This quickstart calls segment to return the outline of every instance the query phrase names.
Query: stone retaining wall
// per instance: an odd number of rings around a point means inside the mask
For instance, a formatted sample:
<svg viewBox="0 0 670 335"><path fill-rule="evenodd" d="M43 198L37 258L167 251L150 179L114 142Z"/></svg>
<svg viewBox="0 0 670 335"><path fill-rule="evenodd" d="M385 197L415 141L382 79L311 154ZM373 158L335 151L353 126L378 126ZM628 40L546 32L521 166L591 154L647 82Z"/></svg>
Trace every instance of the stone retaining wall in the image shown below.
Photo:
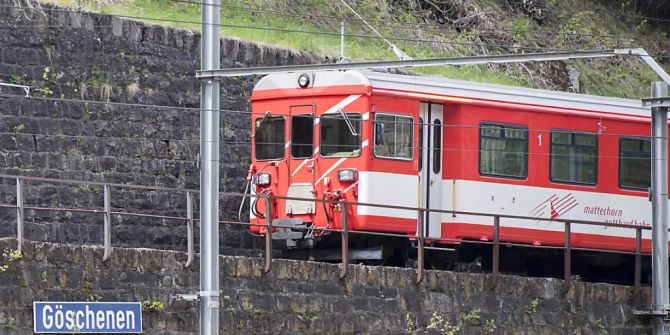
<svg viewBox="0 0 670 335"><path fill-rule="evenodd" d="M46 5L34 10L16 9L8 3L0 8L0 82L31 85L34 98L11 97L6 95L22 95L23 91L6 88L0 89L0 173L93 181L161 186L175 188L198 188L199 110L199 84L194 75L199 66L199 34L188 31ZM243 192L250 159L250 133L249 98L255 78L234 78L222 80L221 113L221 192ZM26 233L30 239L58 242L98 244L102 241L101 215L28 211ZM112 242L117 246L133 246L185 250L186 229L183 222L114 215ZM230 39L222 39L221 67L324 62L328 59L284 49ZM102 189L89 185L66 186L41 183L27 183L25 204L44 207L89 208L102 206ZM112 205L114 211L138 212L185 217L186 199L184 193L113 190ZM224 226L221 235L221 252L227 254L253 254L254 240L239 227ZM237 220L240 197L228 197L221 200L221 220ZM15 236L14 211L0 210L0 236ZM0 179L0 204L15 204L15 180ZM178 108L141 107L135 104L170 106Z"/></svg>
<svg viewBox="0 0 670 335"><path fill-rule="evenodd" d="M425 282L418 286L414 284L415 272L411 269L351 265L346 280L338 280L339 265L283 260L274 260L271 273L262 274L263 259L234 256L221 256L221 264L221 329L223 334L420 334L426 331L436 334L449 333L428 329L432 325L459 327L458 334L644 334L649 331L646 321L633 315L631 287L615 285L577 282L564 294L562 280L546 278L529 278L503 275L496 290L489 288L489 275L427 270ZM174 300L176 294L197 292L198 288L198 259L191 268L183 268L187 256L181 252L138 249L115 248L110 261L102 263L102 248L37 242L27 242L22 257L15 261L3 256L0 265L9 265L0 275L0 330L15 334L31 334L33 301L85 300L116 301L138 301L159 300L166 307L161 311L144 313L145 334L197 334L197 305ZM14 239L1 239L0 250L13 250L16 245ZM642 300L649 303L649 289L642 289Z"/></svg>

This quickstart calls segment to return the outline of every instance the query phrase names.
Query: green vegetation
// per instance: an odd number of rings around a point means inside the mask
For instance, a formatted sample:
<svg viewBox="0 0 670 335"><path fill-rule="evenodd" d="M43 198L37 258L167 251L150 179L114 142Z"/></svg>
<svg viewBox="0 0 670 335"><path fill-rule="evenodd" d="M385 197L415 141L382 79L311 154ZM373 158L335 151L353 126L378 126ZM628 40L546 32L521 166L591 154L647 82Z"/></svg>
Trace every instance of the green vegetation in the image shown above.
<svg viewBox="0 0 670 335"><path fill-rule="evenodd" d="M79 184L77 187L80 193L97 193L99 189L98 190L98 186L94 184Z"/></svg>
<svg viewBox="0 0 670 335"><path fill-rule="evenodd" d="M95 301L93 302L101 301L103 297L101 295L94 293L93 288L93 283L89 282L85 282L83 287L79 289L81 294L83 295L87 302L88 301Z"/></svg>
<svg viewBox="0 0 670 335"><path fill-rule="evenodd" d="M18 261L22 259L23 257L22 253L18 250L6 249L2 252L2 261L0 264L0 274L6 273L8 272L10 267L9 263Z"/></svg>
<svg viewBox="0 0 670 335"><path fill-rule="evenodd" d="M460 325L452 325L446 320L436 312L434 312L430 319L429 323L426 327L426 330L435 331L443 334L444 335L454 335L460 332Z"/></svg>
<svg viewBox="0 0 670 335"><path fill-rule="evenodd" d="M147 300L142 302L142 310L146 312L159 312L163 310L164 306L162 302L158 300L154 299L152 300Z"/></svg>
<svg viewBox="0 0 670 335"><path fill-rule="evenodd" d="M476 308L462 316L462 320L467 324L475 324L479 322L480 320L480 311L482 311L478 308Z"/></svg>
<svg viewBox="0 0 670 335"><path fill-rule="evenodd" d="M407 1L347 0L350 4L382 34L414 59L505 53L533 52L517 47L580 49L601 49L631 47L643 47L651 54L658 54L667 47L656 40L668 37L652 22L630 17L636 14L634 10L617 2L568 0L547 0L538 5L533 2L509 2L489 0L468 0L430 5L427 1ZM380 38L364 38L359 35L371 36L375 34L338 1L320 0L274 0L252 1L222 0L222 32L224 36L260 42L335 57L339 55L339 17L347 18L346 33L359 36L347 36L345 44L345 56L359 60L396 59L390 47ZM567 61L567 66L578 72L579 91L583 93L635 98L648 95L650 81L655 80L655 75L636 59L617 58L611 60ZM559 64L541 65L528 63L521 65L501 65L419 68L411 70L422 73L483 82L566 90L567 68ZM196 31L200 29L200 6L196 4L164 0L45 0L50 2L75 8L80 5L87 10L126 16L155 24L167 25ZM101 99L109 98L110 88L104 80L98 80L97 85ZM127 91L132 97L137 91L136 83L128 83ZM149 20L145 18L154 18L179 22ZM628 18L621 18L620 13L628 14ZM313 34L304 32L318 32L326 34Z"/></svg>
<svg viewBox="0 0 670 335"><path fill-rule="evenodd" d="M533 314L537 312L540 302L540 300L536 298L531 301L527 310L527 311L529 314Z"/></svg>

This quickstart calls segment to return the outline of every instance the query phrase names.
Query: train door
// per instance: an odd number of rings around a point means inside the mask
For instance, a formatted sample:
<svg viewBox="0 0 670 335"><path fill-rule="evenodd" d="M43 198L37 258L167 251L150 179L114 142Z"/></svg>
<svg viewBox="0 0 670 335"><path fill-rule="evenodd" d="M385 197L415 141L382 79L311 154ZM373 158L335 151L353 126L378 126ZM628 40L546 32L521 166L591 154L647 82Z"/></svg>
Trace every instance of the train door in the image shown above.
<svg viewBox="0 0 670 335"><path fill-rule="evenodd" d="M443 105L421 101L420 106L419 120L420 124L420 146L419 167L420 193L419 197L420 201L420 206L429 209L441 209L442 163L443 152L442 148L443 126ZM424 221L424 231L427 238L441 238L441 213L430 212L425 214Z"/></svg>
<svg viewBox="0 0 670 335"><path fill-rule="evenodd" d="M289 197L304 198L314 198L314 148L314 119L315 105L299 105L291 106L289 112L289 124L288 161L289 171L287 176L289 185L287 195ZM313 215L316 210L316 202L308 201L287 200L285 210L285 214L290 215Z"/></svg>

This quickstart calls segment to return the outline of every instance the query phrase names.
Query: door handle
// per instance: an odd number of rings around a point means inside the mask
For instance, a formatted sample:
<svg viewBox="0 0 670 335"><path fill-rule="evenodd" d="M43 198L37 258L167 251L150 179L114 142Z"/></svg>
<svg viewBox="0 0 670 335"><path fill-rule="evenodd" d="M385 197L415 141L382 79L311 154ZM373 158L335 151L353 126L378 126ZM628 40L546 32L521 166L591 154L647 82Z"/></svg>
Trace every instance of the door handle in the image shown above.
<svg viewBox="0 0 670 335"><path fill-rule="evenodd" d="M431 187L435 182L435 180L431 180L430 183Z"/></svg>

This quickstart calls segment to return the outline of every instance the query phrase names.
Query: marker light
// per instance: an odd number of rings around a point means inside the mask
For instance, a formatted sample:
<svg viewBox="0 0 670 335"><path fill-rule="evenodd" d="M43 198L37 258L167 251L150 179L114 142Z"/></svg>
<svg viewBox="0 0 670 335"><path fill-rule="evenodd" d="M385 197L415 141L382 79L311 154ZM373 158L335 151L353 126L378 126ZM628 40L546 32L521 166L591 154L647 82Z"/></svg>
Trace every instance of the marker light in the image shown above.
<svg viewBox="0 0 670 335"><path fill-rule="evenodd" d="M298 85L302 88L306 88L308 87L310 83L310 79L309 75L305 74L301 74L298 79Z"/></svg>
<svg viewBox="0 0 670 335"><path fill-rule="evenodd" d="M338 171L338 180L341 182L355 182L357 179L357 170L351 169L343 169Z"/></svg>
<svg viewBox="0 0 670 335"><path fill-rule="evenodd" d="M258 175L257 173L254 181L255 185L260 186L265 186L270 185L270 179L271 181L270 174L268 173L259 173Z"/></svg>

